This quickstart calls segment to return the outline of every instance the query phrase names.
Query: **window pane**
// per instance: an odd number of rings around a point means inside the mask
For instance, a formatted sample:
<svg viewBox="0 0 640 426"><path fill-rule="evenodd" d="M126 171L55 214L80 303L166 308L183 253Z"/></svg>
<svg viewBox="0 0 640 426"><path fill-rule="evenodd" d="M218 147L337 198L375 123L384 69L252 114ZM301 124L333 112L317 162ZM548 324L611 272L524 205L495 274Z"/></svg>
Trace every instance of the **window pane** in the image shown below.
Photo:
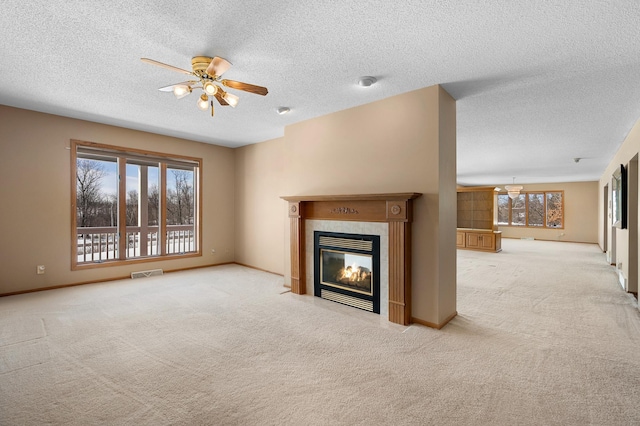
<svg viewBox="0 0 640 426"><path fill-rule="evenodd" d="M126 213L127 241L128 247L127 258L145 257L160 254L158 247L158 233L157 218L159 202L158 185L158 173L159 167L133 160L128 159L126 169ZM155 226L150 222L155 219Z"/></svg>
<svg viewBox="0 0 640 426"><path fill-rule="evenodd" d="M528 225L531 226L542 227L544 224L544 193L528 193Z"/></svg>
<svg viewBox="0 0 640 426"><path fill-rule="evenodd" d="M546 193L547 201L547 208L546 215L547 227L554 228L559 228L563 227L563 213L562 208L563 204L562 199L562 192L550 192Z"/></svg>
<svg viewBox="0 0 640 426"><path fill-rule="evenodd" d="M525 226L526 223L525 196L524 194L520 194L512 200L512 225L521 226Z"/></svg>
<svg viewBox="0 0 640 426"><path fill-rule="evenodd" d="M194 196L195 178L195 174L193 170L167 168L167 206L166 215L167 230L166 241L167 253L182 253L196 251L194 236L195 224L195 200Z"/></svg>
<svg viewBox="0 0 640 426"><path fill-rule="evenodd" d="M509 211L510 199L507 194L498 194L498 225L509 225Z"/></svg>
<svg viewBox="0 0 640 426"><path fill-rule="evenodd" d="M148 222L149 226L159 226L159 208L160 204L159 183L159 167L148 167Z"/></svg>
<svg viewBox="0 0 640 426"><path fill-rule="evenodd" d="M140 256L140 236L138 216L139 190L139 166L127 162L126 167L126 228L127 247L126 254L126 258L134 258Z"/></svg>
<svg viewBox="0 0 640 426"><path fill-rule="evenodd" d="M148 255L160 255L159 237L159 211L160 205L159 182L159 166L148 166L148 186L147 190L148 204L148 247Z"/></svg>
<svg viewBox="0 0 640 426"><path fill-rule="evenodd" d="M139 178L139 170L140 166L128 164L126 166L126 226L138 226L139 224L138 220Z"/></svg>
<svg viewBox="0 0 640 426"><path fill-rule="evenodd" d="M108 157L96 158L83 158L79 156L76 162L76 192L77 262L99 262L104 260L117 258L117 187L117 164L115 158Z"/></svg>

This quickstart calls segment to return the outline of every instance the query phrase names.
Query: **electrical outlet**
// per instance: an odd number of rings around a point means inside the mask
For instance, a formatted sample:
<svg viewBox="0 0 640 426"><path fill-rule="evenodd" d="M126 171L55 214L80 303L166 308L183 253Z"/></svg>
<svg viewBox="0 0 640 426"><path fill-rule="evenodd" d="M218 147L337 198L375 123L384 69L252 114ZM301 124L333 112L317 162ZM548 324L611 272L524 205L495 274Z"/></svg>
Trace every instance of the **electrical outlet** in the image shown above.
<svg viewBox="0 0 640 426"><path fill-rule="evenodd" d="M38 265L37 268L37 274L44 274L45 272L45 265Z"/></svg>

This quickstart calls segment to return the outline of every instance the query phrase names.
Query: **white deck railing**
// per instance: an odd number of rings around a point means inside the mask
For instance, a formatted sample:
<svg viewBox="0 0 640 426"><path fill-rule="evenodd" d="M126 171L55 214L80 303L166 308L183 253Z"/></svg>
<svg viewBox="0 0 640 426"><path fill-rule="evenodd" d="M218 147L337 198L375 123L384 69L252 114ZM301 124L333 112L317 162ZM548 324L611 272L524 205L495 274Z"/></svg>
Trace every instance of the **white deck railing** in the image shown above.
<svg viewBox="0 0 640 426"><path fill-rule="evenodd" d="M77 227L77 247L78 263L93 263L119 259L118 248L118 236L117 227ZM127 249L126 258L158 256L160 252L158 234L159 226L148 226L143 234L141 226L126 226ZM165 242L166 254L196 252L195 235L195 227L191 225L167 225L167 233Z"/></svg>

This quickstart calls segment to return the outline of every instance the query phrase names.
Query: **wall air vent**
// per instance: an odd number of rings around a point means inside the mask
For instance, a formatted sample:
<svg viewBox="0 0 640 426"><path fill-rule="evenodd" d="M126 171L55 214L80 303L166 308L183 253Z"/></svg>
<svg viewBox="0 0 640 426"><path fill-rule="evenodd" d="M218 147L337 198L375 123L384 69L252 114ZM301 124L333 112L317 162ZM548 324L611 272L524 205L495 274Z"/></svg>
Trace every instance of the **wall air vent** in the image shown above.
<svg viewBox="0 0 640 426"><path fill-rule="evenodd" d="M155 269L153 270L143 271L133 272L131 273L131 277L132 279L143 278L154 276L163 275L163 270L161 269Z"/></svg>

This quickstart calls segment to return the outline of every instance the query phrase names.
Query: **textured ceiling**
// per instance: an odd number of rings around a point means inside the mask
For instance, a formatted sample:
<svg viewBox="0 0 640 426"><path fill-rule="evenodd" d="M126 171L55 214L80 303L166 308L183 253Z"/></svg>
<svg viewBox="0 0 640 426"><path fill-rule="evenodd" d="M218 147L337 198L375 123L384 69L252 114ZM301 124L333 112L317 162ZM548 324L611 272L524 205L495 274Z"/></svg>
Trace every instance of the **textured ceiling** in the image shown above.
<svg viewBox="0 0 640 426"><path fill-rule="evenodd" d="M3 1L0 10L0 104L233 147L281 137L286 125L439 83L457 100L458 184L471 185L524 183L597 180L640 114L640 2L595 0L522 1L334 1L330 0L261 2L230 0L201 2L181 1ZM222 56L235 64L223 77L269 87L267 97L230 90L241 97L237 109L217 107L214 119L195 107L195 94L179 100L157 88L185 80L184 75L139 61L144 56L188 70L192 55ZM375 76L379 83L365 90L354 83L363 75ZM291 114L280 116L274 112L278 106L290 106Z"/></svg>

